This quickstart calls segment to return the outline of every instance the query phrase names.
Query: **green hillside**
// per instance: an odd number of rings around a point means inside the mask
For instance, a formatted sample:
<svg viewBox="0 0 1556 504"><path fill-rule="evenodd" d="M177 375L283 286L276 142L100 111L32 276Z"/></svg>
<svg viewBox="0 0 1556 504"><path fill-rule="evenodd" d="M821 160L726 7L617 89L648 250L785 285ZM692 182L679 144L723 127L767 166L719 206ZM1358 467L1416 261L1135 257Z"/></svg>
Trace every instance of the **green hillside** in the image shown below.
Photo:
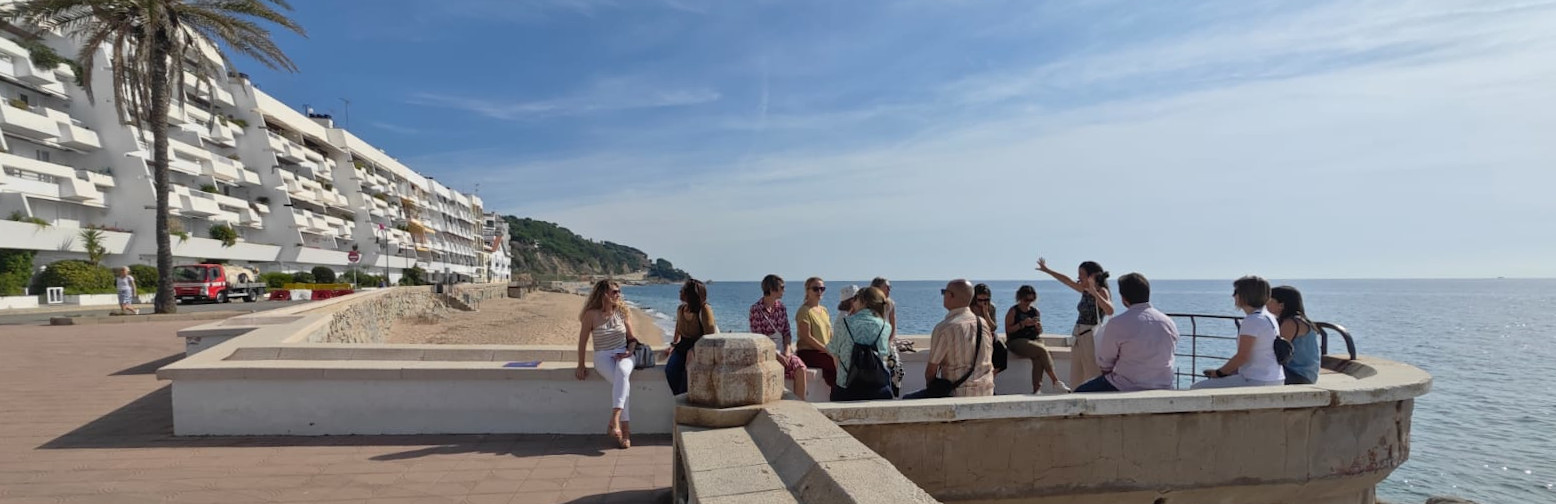
<svg viewBox="0 0 1556 504"><path fill-rule="evenodd" d="M558 224L534 219L503 216L509 226L513 247L515 272L544 276L568 276L619 275L647 271L650 278L665 281L680 281L686 278L685 272L674 268L666 259L651 261L647 254L636 248L607 241L596 241L585 238Z"/></svg>

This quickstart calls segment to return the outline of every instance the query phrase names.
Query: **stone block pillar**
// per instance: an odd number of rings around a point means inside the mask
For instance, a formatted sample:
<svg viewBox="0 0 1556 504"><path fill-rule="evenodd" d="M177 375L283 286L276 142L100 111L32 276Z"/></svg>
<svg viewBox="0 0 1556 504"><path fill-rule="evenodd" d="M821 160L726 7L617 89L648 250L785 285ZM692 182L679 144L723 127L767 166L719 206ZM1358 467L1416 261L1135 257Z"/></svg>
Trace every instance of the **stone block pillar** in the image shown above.
<svg viewBox="0 0 1556 504"><path fill-rule="evenodd" d="M725 333L702 337L696 344L691 362L687 365L688 381L687 403L703 407L726 408L764 404L781 400L783 393L783 369L776 359L776 350L771 340L765 336L746 333Z"/></svg>
<svg viewBox="0 0 1556 504"><path fill-rule="evenodd" d="M694 348L691 361L687 363L688 391L678 402L676 412L673 502L685 502L688 491L687 474L681 440L683 429L709 429L743 427L767 404L781 401L784 391L783 368L776 360L776 349L771 340L763 335L744 333L723 333L701 337Z"/></svg>

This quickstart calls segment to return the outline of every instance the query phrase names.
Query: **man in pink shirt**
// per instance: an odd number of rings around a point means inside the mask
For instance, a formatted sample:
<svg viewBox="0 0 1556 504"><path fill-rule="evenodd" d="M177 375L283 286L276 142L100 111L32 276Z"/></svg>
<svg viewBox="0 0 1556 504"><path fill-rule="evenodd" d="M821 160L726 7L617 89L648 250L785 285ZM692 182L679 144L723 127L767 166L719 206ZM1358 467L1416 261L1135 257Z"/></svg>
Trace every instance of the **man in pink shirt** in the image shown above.
<svg viewBox="0 0 1556 504"><path fill-rule="evenodd" d="M1107 392L1169 389L1173 388L1174 364L1178 332L1173 320L1149 304L1150 288L1147 279L1138 273L1130 273L1118 279L1118 291L1127 310L1114 316L1097 337L1097 361L1104 374L1076 388L1074 392Z"/></svg>

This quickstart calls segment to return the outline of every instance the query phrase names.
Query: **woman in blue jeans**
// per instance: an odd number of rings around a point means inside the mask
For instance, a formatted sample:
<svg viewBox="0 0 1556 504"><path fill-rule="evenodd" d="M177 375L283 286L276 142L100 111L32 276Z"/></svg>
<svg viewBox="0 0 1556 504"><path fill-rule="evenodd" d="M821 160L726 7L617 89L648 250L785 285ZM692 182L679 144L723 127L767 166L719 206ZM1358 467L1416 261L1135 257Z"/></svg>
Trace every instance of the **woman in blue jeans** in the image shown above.
<svg viewBox="0 0 1556 504"><path fill-rule="evenodd" d="M680 292L680 299L682 303L678 308L674 335L670 347L665 350L668 355L665 371L668 383L674 395L679 395L687 392L688 384L686 364L696 343L702 336L717 333L713 311L706 301L706 288L704 283L693 278L685 282Z"/></svg>

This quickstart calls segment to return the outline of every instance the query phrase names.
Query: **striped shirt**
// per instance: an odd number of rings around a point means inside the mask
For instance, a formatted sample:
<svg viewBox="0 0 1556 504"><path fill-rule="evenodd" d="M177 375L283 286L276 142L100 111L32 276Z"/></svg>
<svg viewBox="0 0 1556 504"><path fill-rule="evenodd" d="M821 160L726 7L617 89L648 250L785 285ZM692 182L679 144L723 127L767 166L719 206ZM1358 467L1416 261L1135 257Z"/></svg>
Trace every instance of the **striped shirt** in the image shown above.
<svg viewBox="0 0 1556 504"><path fill-rule="evenodd" d="M591 334L594 351L624 349L627 345L627 335L625 323L621 311L614 312L607 317L598 311L590 311L589 318L594 324Z"/></svg>
<svg viewBox="0 0 1556 504"><path fill-rule="evenodd" d="M939 377L955 382L972 367L975 354L977 358L976 366L967 380L952 393L955 397L978 396L992 396L994 391L994 377L992 361L993 333L990 327L984 325L981 346L974 348L979 318L968 308L959 308L948 313L945 319L936 325L931 334L929 363L940 364Z"/></svg>

